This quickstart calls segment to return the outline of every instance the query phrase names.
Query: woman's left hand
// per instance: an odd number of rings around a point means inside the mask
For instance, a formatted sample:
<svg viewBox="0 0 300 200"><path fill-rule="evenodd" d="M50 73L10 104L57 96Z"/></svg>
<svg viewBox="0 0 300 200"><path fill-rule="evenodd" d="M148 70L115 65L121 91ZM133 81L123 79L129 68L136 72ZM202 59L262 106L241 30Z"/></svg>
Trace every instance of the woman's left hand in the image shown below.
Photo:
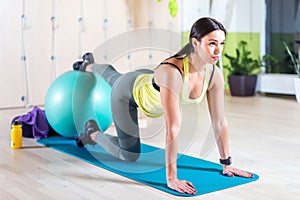
<svg viewBox="0 0 300 200"><path fill-rule="evenodd" d="M223 167L223 174L231 177L238 176L248 178L253 178L253 174L249 172L243 171L235 168L229 165L222 165Z"/></svg>

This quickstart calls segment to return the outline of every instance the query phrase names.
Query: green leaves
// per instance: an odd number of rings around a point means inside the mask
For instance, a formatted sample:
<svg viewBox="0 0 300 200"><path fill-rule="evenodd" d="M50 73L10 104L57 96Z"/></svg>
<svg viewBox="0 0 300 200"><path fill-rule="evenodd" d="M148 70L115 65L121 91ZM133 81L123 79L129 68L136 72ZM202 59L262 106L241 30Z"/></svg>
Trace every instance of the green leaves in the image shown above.
<svg viewBox="0 0 300 200"><path fill-rule="evenodd" d="M262 65L259 57L256 59L250 57L252 52L247 49L247 42L245 41L240 41L236 50L236 56L232 56L225 53L225 57L230 60L230 65L225 65L224 68L228 69L230 74L233 75L251 75L256 74L260 72L260 66Z"/></svg>
<svg viewBox="0 0 300 200"><path fill-rule="evenodd" d="M178 5L176 0L169 0L168 9L169 7L169 12L172 17L176 17L178 10ZM161 0L156 0L157 2L161 2Z"/></svg>
<svg viewBox="0 0 300 200"><path fill-rule="evenodd" d="M284 41L283 44L291 59L296 72L300 78L300 46L298 49L298 57L295 56L291 51L288 46Z"/></svg>
<svg viewBox="0 0 300 200"><path fill-rule="evenodd" d="M169 0L169 5L168 6L170 14L172 17L176 17L178 10L178 5L176 0Z"/></svg>

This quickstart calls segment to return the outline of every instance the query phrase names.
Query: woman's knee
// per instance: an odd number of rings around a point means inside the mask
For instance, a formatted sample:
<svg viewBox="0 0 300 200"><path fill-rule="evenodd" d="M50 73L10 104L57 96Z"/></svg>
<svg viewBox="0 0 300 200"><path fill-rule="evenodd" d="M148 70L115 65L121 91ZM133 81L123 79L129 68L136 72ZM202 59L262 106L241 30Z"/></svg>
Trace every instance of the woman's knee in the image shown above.
<svg viewBox="0 0 300 200"><path fill-rule="evenodd" d="M135 162L140 156L140 152L132 152L124 150L121 150L120 153L120 158L125 161L128 162Z"/></svg>

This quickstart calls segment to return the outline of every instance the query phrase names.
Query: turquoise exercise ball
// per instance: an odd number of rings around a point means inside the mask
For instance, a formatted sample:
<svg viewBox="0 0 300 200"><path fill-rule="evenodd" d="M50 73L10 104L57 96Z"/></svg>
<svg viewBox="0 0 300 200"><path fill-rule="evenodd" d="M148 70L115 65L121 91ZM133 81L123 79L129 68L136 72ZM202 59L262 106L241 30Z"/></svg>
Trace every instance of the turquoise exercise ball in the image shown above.
<svg viewBox="0 0 300 200"><path fill-rule="evenodd" d="M112 123L112 118L110 102L111 92L111 88L109 84L97 74L72 70L64 73L57 77L50 86L46 94L44 108L46 117L51 127L59 134L65 137L73 138L77 138L80 133L84 132L84 126L87 120L93 119L97 121L101 131L105 131Z"/></svg>

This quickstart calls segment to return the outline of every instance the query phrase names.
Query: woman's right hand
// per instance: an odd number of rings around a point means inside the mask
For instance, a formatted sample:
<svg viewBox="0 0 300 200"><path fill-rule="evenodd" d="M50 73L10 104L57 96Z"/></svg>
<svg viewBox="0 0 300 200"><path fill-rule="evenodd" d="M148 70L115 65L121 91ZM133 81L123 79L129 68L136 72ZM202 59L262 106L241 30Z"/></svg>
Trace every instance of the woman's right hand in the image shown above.
<svg viewBox="0 0 300 200"><path fill-rule="evenodd" d="M174 190L180 193L195 194L197 192L192 183L184 180L174 179L173 180L169 180L167 184L169 188Z"/></svg>
<svg viewBox="0 0 300 200"><path fill-rule="evenodd" d="M181 119L180 98L181 90L183 86L183 79L181 73L174 66L167 64L166 66L160 66L154 70L154 81L159 85L160 89L160 95L163 108L166 126L166 170L167 186L171 189L176 191L180 193L193 194L197 193L194 187L190 182L182 180L177 180L177 164L176 166L177 159L178 145L178 141L177 137L179 133L181 125ZM179 66L179 65L183 68L182 60L181 63L174 63ZM173 62L179 59L175 59L171 62Z"/></svg>

